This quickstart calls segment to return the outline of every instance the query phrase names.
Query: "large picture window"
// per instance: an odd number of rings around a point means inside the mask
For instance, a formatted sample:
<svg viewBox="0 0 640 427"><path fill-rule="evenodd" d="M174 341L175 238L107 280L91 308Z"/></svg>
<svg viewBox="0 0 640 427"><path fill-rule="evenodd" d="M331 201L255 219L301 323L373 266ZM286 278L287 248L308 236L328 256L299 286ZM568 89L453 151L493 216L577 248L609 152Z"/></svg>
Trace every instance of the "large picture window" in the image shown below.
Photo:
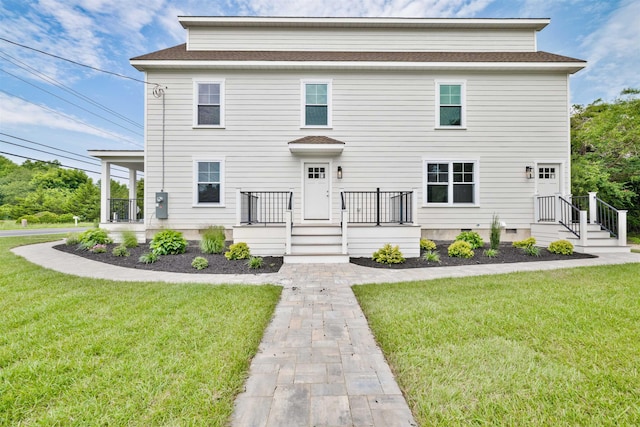
<svg viewBox="0 0 640 427"><path fill-rule="evenodd" d="M465 119L466 112L465 109L465 82L450 82L438 81L436 85L436 127L445 128L462 128L466 126Z"/></svg>
<svg viewBox="0 0 640 427"><path fill-rule="evenodd" d="M425 197L425 204L459 205L474 205L478 203L477 198L477 162L473 161L425 161L426 184Z"/></svg>
<svg viewBox="0 0 640 427"><path fill-rule="evenodd" d="M223 205L223 184L224 162L221 160L199 160L194 162L195 176L196 176L195 183L195 205Z"/></svg>
<svg viewBox="0 0 640 427"><path fill-rule="evenodd" d="M303 102L302 123L302 127L327 127L331 126L331 82L327 81L302 81Z"/></svg>
<svg viewBox="0 0 640 427"><path fill-rule="evenodd" d="M195 100L194 113L194 126L199 127L223 127L224 107L224 85L223 81L199 81L194 83Z"/></svg>

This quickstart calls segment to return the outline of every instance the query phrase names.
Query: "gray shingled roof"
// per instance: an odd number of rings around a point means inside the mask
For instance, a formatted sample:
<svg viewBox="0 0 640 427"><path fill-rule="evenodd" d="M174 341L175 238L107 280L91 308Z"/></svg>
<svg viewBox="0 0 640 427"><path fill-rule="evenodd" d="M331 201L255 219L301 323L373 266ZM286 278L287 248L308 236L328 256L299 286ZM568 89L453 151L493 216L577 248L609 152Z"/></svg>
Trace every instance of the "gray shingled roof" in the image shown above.
<svg viewBox="0 0 640 427"><path fill-rule="evenodd" d="M269 61L302 62L309 61L332 62L448 62L454 63L467 62L491 62L552 63L582 63L582 60L541 51L531 52L345 52L323 51L195 51L186 51L186 43L177 46L132 58L131 61L141 61L145 60L158 61Z"/></svg>

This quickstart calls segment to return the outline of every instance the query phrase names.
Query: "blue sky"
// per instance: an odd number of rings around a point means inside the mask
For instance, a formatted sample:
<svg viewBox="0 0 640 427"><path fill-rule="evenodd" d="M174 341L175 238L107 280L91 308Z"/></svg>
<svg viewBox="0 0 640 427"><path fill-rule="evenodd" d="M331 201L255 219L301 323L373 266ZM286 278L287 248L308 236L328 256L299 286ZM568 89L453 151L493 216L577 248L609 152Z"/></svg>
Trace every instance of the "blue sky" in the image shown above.
<svg viewBox="0 0 640 427"><path fill-rule="evenodd" d="M98 68L140 79L144 76L129 65L129 58L185 42L186 33L177 21L177 15L336 16L501 18L551 18L551 24L538 34L538 49L587 60L589 66L571 78L572 103L587 104L599 98L612 101L623 88L640 86L640 0L322 0L144 0L0 0L0 37ZM0 142L0 151L43 160L59 159L63 165L99 171L99 166L61 157L65 156L92 163L90 160L24 141L26 140L85 156L88 149L142 149L143 84L89 70L0 40ZM19 164L25 159L7 156ZM52 152L48 154L33 149Z"/></svg>

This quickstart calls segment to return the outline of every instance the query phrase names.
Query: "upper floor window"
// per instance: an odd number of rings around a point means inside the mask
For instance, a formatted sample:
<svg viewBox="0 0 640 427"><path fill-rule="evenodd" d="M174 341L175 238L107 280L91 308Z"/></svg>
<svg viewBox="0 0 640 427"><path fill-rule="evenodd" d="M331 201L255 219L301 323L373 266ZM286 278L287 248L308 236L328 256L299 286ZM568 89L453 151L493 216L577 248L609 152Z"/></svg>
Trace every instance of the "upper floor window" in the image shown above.
<svg viewBox="0 0 640 427"><path fill-rule="evenodd" d="M331 127L331 81L302 81L302 97L303 101L302 122L302 127Z"/></svg>
<svg viewBox="0 0 640 427"><path fill-rule="evenodd" d="M436 81L436 127L441 128L464 128L466 125L466 105L465 82Z"/></svg>
<svg viewBox="0 0 640 427"><path fill-rule="evenodd" d="M473 161L425 161L426 187L424 200L426 205L430 204L453 205L477 205L477 162Z"/></svg>
<svg viewBox="0 0 640 427"><path fill-rule="evenodd" d="M194 109L194 127L224 127L224 81L196 81L194 84L195 102Z"/></svg>

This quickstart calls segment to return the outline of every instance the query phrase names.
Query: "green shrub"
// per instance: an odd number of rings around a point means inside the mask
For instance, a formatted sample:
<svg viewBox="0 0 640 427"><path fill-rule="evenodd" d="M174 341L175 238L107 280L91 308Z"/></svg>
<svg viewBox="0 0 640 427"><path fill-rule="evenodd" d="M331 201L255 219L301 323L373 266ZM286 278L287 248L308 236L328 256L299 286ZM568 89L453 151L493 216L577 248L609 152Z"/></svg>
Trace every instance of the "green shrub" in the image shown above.
<svg viewBox="0 0 640 427"><path fill-rule="evenodd" d="M126 257L130 256L130 253L127 248L124 244L117 245L119 246L114 247L112 251L112 255L119 257Z"/></svg>
<svg viewBox="0 0 640 427"><path fill-rule="evenodd" d="M149 252L141 255L138 260L140 263L149 264L156 262L158 259L158 255L153 252Z"/></svg>
<svg viewBox="0 0 640 427"><path fill-rule="evenodd" d="M525 248L533 246L536 244L536 240L533 236L528 238L520 241L516 241L512 243L512 246L518 248Z"/></svg>
<svg viewBox="0 0 640 427"><path fill-rule="evenodd" d="M204 258L199 256L194 258L191 264L192 267L198 270L202 270L208 267L209 265L208 261Z"/></svg>
<svg viewBox="0 0 640 427"><path fill-rule="evenodd" d="M27 220L27 224L35 224L39 223L39 218L34 215L22 215L17 221L16 219L16 224L21 224L22 222L22 220Z"/></svg>
<svg viewBox="0 0 640 427"><path fill-rule="evenodd" d="M490 249L485 250L484 249L483 254L489 258L496 258L498 255L498 250L490 248Z"/></svg>
<svg viewBox="0 0 640 427"><path fill-rule="evenodd" d="M501 231L501 227L498 214L494 214L492 218L490 236L490 248L497 251L499 247L500 241Z"/></svg>
<svg viewBox="0 0 640 427"><path fill-rule="evenodd" d="M432 241L428 239L424 238L420 238L420 249L424 251L432 251L436 249L436 244Z"/></svg>
<svg viewBox="0 0 640 427"><path fill-rule="evenodd" d="M137 238L135 232L134 232L130 230L126 230L121 233L122 237L122 244L127 248L133 248L138 247L138 243Z"/></svg>
<svg viewBox="0 0 640 427"><path fill-rule="evenodd" d="M200 242L200 248L203 253L208 254L218 254L223 252L225 247L225 232L224 227L220 226L211 226L204 231L202 235L202 239Z"/></svg>
<svg viewBox="0 0 640 427"><path fill-rule="evenodd" d="M430 262L435 262L439 263L441 262L439 253L431 250L429 250L424 253L423 258L425 261Z"/></svg>
<svg viewBox="0 0 640 427"><path fill-rule="evenodd" d="M164 230L155 234L149 245L152 252L158 255L181 254L186 251L187 241L180 232L172 230Z"/></svg>
<svg viewBox="0 0 640 427"><path fill-rule="evenodd" d="M100 244L106 245L107 244L112 243L112 239L108 235L108 231L104 229L98 228L91 228L80 234L80 246L87 250L92 249L95 245Z"/></svg>
<svg viewBox="0 0 640 427"><path fill-rule="evenodd" d="M385 244L382 248L375 252L372 257L374 261L384 264L400 264L406 261L397 245L392 247L391 244Z"/></svg>
<svg viewBox="0 0 640 427"><path fill-rule="evenodd" d="M468 258L472 258L475 254L473 250L472 246L469 242L462 240L457 240L451 244L448 248L448 255L451 257Z"/></svg>
<svg viewBox="0 0 640 427"><path fill-rule="evenodd" d="M97 244L88 250L91 252L94 253L106 253L107 251L107 246L104 244Z"/></svg>
<svg viewBox="0 0 640 427"><path fill-rule="evenodd" d="M230 245L229 250L225 253L225 257L229 260L237 260L248 259L250 256L250 250L247 244L243 242L241 242Z"/></svg>
<svg viewBox="0 0 640 427"><path fill-rule="evenodd" d="M574 247L572 243L566 240L558 240L551 243L548 248L549 252L557 254L567 255L571 255L574 251Z"/></svg>
<svg viewBox="0 0 640 427"><path fill-rule="evenodd" d="M44 211L40 212L35 215L38 219L38 223L53 224L59 222L59 218L57 214L47 211Z"/></svg>
<svg viewBox="0 0 640 427"><path fill-rule="evenodd" d="M68 246L74 245L78 245L80 242L80 234L78 233L69 233L66 238L65 243Z"/></svg>
<svg viewBox="0 0 640 427"><path fill-rule="evenodd" d="M539 257L541 255L540 250L540 248L536 246L526 246L521 249L528 255L531 256Z"/></svg>
<svg viewBox="0 0 640 427"><path fill-rule="evenodd" d="M57 222L60 223L74 223L75 221L73 217L74 215L71 213L66 213L58 215L58 218Z"/></svg>
<svg viewBox="0 0 640 427"><path fill-rule="evenodd" d="M481 248L484 244L484 242L480 235L476 232L470 231L466 231L461 233L454 239L457 241L463 241L468 243L471 245L471 249Z"/></svg>
<svg viewBox="0 0 640 427"><path fill-rule="evenodd" d="M255 257L251 256L247 262L248 267L251 269L257 269L262 267L263 263L263 258L261 257Z"/></svg>

